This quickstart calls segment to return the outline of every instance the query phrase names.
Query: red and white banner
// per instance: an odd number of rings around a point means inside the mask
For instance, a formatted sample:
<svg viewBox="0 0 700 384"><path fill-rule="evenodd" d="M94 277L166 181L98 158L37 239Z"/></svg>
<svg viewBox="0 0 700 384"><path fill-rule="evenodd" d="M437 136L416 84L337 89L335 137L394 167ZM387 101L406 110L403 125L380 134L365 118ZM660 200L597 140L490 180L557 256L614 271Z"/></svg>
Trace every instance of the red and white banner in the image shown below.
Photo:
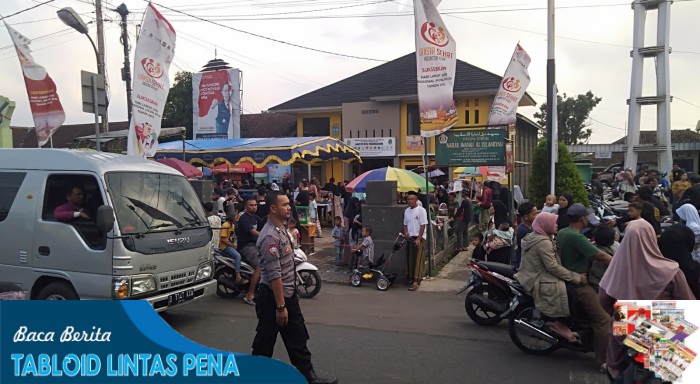
<svg viewBox="0 0 700 384"><path fill-rule="evenodd" d="M65 114L63 109L56 89L56 85L43 67L35 63L30 50L29 46L31 42L27 37L21 34L9 25L5 24L14 44L21 66L29 99L30 107L33 116L38 145L40 147L46 144L50 139L55 130L59 128L65 121Z"/></svg>
<svg viewBox="0 0 700 384"><path fill-rule="evenodd" d="M146 9L141 29L135 50L132 98L132 116L130 124L127 154L132 156L151 157L156 153L158 145L158 139L161 129L161 120L170 86L169 73L169 68L174 58L176 34L171 24L149 3Z"/></svg>
<svg viewBox="0 0 700 384"><path fill-rule="evenodd" d="M518 43L514 52L509 65L506 71L492 105L487 125L515 125L517 120L517 107L527 88L530 82L530 77L528 71L528 67L531 61L530 57L524 49Z"/></svg>
<svg viewBox="0 0 700 384"><path fill-rule="evenodd" d="M193 139L213 139L222 138L227 139L240 137L240 107L241 103L240 92L240 71L233 68L192 74L193 104Z"/></svg>
<svg viewBox="0 0 700 384"><path fill-rule="evenodd" d="M456 65L456 44L446 27L436 8L442 0L414 0L415 33L417 76L421 137L432 137L444 132L457 123L458 117L453 94Z"/></svg>

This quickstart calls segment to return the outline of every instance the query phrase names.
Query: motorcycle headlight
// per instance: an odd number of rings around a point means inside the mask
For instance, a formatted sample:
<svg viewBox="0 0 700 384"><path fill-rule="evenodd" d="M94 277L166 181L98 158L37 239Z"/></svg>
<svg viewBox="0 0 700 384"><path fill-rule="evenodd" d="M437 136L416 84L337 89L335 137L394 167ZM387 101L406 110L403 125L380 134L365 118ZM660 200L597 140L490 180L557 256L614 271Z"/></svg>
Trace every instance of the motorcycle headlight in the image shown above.
<svg viewBox="0 0 700 384"><path fill-rule="evenodd" d="M152 291L156 290L156 284L155 279L153 275L139 275L131 278L131 295L133 296L143 294Z"/></svg>
<svg viewBox="0 0 700 384"><path fill-rule="evenodd" d="M196 276L196 280L200 280L209 278L212 274L212 270L213 270L211 262L205 262L207 263L200 264L199 268L198 268Z"/></svg>

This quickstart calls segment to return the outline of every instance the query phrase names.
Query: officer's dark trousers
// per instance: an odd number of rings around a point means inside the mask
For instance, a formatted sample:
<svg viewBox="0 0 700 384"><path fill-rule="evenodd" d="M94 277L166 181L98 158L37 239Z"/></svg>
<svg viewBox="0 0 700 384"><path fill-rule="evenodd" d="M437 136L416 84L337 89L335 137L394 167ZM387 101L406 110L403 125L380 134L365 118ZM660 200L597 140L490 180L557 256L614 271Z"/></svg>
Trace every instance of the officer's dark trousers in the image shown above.
<svg viewBox="0 0 700 384"><path fill-rule="evenodd" d="M278 333L280 333L292 365L303 374L307 375L313 368L311 361L311 354L307 347L307 341L309 337L296 293L292 298L286 298L285 303L288 314L288 325L281 327L276 323L276 303L272 289L264 284L260 284L260 288L256 298L256 312L258 320L255 337L252 346L253 350L252 355L258 355L272 357Z"/></svg>

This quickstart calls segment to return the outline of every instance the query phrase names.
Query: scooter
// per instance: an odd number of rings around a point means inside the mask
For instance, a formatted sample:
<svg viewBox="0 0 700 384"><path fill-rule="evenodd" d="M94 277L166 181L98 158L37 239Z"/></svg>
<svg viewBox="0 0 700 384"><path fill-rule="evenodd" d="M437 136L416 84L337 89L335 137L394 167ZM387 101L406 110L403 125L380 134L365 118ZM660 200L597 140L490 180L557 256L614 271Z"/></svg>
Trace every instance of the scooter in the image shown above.
<svg viewBox="0 0 700 384"><path fill-rule="evenodd" d="M321 279L317 267L310 263L308 261L306 254L298 246L294 250L295 271L297 276L296 280L297 284L296 289L298 295L302 298L311 298L315 296L320 292L321 286Z"/></svg>
<svg viewBox="0 0 700 384"><path fill-rule="evenodd" d="M213 249L214 273L214 278L217 282L217 288L216 292L219 297L224 298L234 298L241 294L249 291L250 283L254 270L249 264L242 260L240 269L241 277L249 282L242 284L237 284L235 280L235 268L234 259L230 257L221 250Z"/></svg>
<svg viewBox="0 0 700 384"><path fill-rule="evenodd" d="M514 275L518 270L514 267L506 264L469 259L468 266L471 270L471 274L467 284L455 294L458 295L470 289L465 299L465 310L470 319L480 326L492 326L496 325L509 315L509 304L513 296L508 284L509 281L514 281Z"/></svg>
<svg viewBox="0 0 700 384"><path fill-rule="evenodd" d="M563 348L585 353L592 351L592 337L593 333L590 324L574 318L571 329L576 337L576 341L572 342L550 329L549 325L553 320L543 314L535 307L533 298L529 294L515 279L508 284L514 294L509 307L511 312L508 327L509 336L516 347L526 353L536 355L547 355L559 349Z"/></svg>

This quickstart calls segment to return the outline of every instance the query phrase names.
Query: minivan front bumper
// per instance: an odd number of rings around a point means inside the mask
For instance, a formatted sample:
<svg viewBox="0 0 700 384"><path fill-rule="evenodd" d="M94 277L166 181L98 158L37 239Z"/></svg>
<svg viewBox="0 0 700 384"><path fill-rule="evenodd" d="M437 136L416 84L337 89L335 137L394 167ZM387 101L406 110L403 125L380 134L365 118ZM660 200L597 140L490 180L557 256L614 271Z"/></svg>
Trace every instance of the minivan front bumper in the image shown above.
<svg viewBox="0 0 700 384"><path fill-rule="evenodd" d="M216 280L212 279L174 291L146 298L144 298L157 312L161 312L184 305L188 304L214 294L216 292L217 284Z"/></svg>

